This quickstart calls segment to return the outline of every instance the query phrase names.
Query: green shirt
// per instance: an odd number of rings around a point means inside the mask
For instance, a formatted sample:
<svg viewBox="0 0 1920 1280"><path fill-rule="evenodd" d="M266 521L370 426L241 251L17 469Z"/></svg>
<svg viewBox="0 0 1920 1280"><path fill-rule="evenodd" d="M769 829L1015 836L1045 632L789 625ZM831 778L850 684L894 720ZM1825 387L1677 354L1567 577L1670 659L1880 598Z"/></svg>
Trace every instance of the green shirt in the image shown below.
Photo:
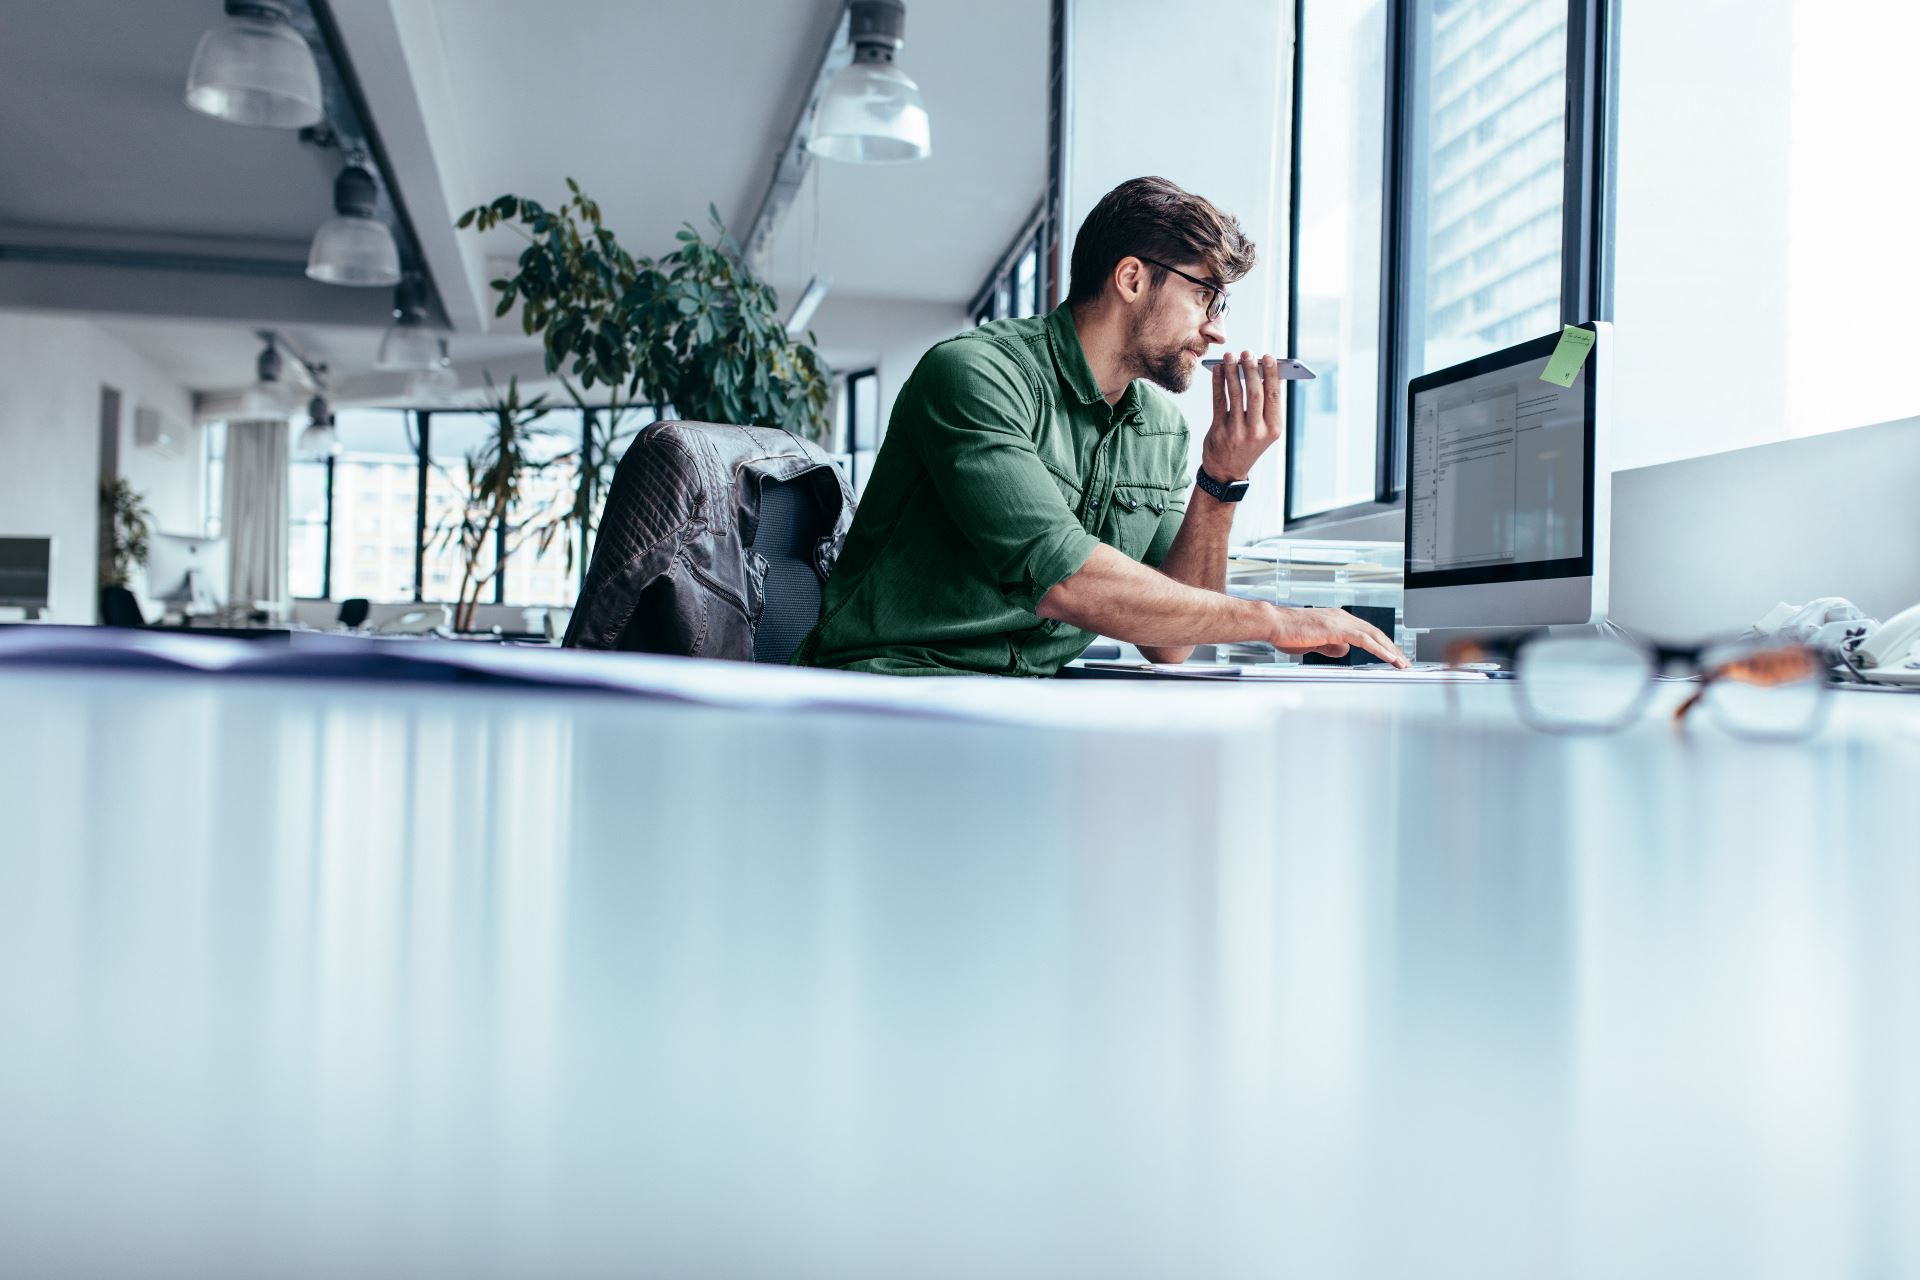
<svg viewBox="0 0 1920 1280"><path fill-rule="evenodd" d="M1189 429L1175 405L1136 380L1112 407L1099 392L1065 303L1047 316L994 322L939 344L923 357L897 398L871 477L823 597L820 621L793 657L796 664L894 674L985 674L1049 676L1086 649L1091 633L1034 612L1047 591L1082 567L1098 541L1155 567L1163 560L1185 514Z"/></svg>

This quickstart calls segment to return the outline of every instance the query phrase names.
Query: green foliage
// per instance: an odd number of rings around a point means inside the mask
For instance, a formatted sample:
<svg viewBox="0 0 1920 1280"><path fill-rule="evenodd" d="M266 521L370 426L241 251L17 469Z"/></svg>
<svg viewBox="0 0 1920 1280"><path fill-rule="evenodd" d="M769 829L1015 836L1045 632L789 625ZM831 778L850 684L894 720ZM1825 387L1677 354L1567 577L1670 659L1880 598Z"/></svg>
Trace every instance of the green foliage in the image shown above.
<svg viewBox="0 0 1920 1280"><path fill-rule="evenodd" d="M142 497L124 477L110 484L101 483L99 499L103 512L109 517L110 533L111 581L101 585L126 585L136 567L143 567L147 561L151 514Z"/></svg>
<svg viewBox="0 0 1920 1280"><path fill-rule="evenodd" d="M515 378L503 395L488 378L493 431L465 460L463 505L448 513L435 527L431 545L437 550L457 545L463 561L455 615L455 629L470 630L482 589L495 578L504 560L497 558L489 569L480 568L499 530L505 529L506 559L527 545L543 554L557 537L562 538L579 523L576 505L558 506L550 499L524 500L525 480L557 468L571 467L580 459L578 447L543 458L528 452L531 441L546 434L534 426L549 409L544 395L523 402ZM574 543L565 539L566 563L572 569Z"/></svg>
<svg viewBox="0 0 1920 1280"><path fill-rule="evenodd" d="M570 198L556 210L510 194L465 212L456 225L484 231L501 224L515 227L528 241L515 274L493 280L500 316L521 304L523 330L542 339L547 372L562 376L570 395L585 409L585 393L600 385L608 389L616 421L622 405L643 402L670 403L683 418L781 427L815 440L825 438L828 380L812 346L789 339L777 314L777 294L753 274L714 206L708 207L714 230L710 240L688 223L677 235L678 247L657 260L630 255L603 224L599 207L569 178Z"/></svg>

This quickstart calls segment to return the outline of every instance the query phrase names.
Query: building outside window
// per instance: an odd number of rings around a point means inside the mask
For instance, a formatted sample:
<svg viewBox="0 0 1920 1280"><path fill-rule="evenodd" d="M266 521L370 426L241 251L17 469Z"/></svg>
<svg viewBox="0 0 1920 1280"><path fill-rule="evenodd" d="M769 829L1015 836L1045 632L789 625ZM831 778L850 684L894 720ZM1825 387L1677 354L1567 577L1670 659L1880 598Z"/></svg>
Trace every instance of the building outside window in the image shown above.
<svg viewBox="0 0 1920 1280"><path fill-rule="evenodd" d="M1553 331L1562 311L1562 245L1568 0L1379 0L1362 6L1334 0L1299 0L1296 133L1294 352L1321 376L1291 390L1287 516L1292 521L1374 502L1383 496L1382 450L1388 451L1385 487L1396 499L1403 484L1401 401L1406 379ZM1391 95L1395 31L1408 36L1398 53L1405 98ZM1381 197L1390 171L1405 185L1397 214ZM1383 402L1383 359L1395 375ZM1398 278L1386 279L1382 261L1398 261Z"/></svg>

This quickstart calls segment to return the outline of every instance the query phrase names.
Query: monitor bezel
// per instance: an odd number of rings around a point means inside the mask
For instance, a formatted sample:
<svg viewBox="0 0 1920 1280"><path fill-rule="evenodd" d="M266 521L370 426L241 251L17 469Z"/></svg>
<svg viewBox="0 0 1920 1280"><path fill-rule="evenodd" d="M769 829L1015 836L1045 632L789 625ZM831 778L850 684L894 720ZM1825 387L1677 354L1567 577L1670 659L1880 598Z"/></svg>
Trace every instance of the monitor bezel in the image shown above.
<svg viewBox="0 0 1920 1280"><path fill-rule="evenodd" d="M1442 369L1417 376L1408 383L1406 428L1403 441L1404 475L1409 479L1403 507L1404 588L1410 590L1591 577L1595 570L1596 478L1599 343L1604 339L1593 322L1571 326L1595 334L1595 349L1582 367L1584 459L1582 550L1580 556L1520 563L1415 572L1412 557L1412 493L1415 405L1420 394L1479 376L1550 357L1562 336L1561 330Z"/></svg>

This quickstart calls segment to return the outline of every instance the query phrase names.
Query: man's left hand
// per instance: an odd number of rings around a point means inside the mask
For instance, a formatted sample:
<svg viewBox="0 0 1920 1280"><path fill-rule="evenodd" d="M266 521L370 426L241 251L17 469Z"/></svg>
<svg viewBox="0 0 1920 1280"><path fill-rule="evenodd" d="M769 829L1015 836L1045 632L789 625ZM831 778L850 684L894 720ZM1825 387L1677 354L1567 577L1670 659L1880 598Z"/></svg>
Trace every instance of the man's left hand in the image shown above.
<svg viewBox="0 0 1920 1280"><path fill-rule="evenodd" d="M1244 351L1236 355L1228 352L1212 374L1214 418L1202 445L1202 465L1209 475L1220 481L1246 480L1256 460L1281 436L1283 380L1273 357Z"/></svg>

